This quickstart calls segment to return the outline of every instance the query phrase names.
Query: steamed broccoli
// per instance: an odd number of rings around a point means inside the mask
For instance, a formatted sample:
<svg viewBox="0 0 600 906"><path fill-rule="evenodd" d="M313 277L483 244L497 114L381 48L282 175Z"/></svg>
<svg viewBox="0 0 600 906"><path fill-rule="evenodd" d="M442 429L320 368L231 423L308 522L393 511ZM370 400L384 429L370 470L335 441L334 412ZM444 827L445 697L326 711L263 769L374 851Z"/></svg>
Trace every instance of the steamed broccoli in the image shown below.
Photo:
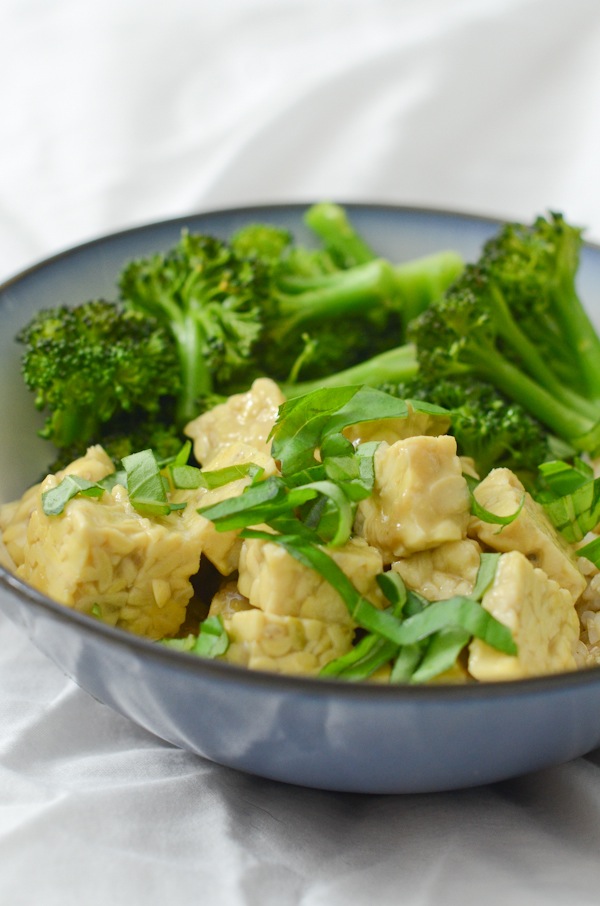
<svg viewBox="0 0 600 906"><path fill-rule="evenodd" d="M263 371L280 380L316 378L354 365L367 357L396 345L410 319L448 286L464 266L462 258L455 252L443 252L397 265L377 256L355 230L343 208L328 202L310 207L304 216L308 225L323 241L316 249L297 244L288 230L266 224L252 223L239 230L230 241L237 252L267 265L272 282L263 311L263 329L256 353Z"/></svg>
<svg viewBox="0 0 600 906"><path fill-rule="evenodd" d="M123 308L105 300L92 300L72 308L62 306L41 310L21 329L16 338L25 348L22 357L22 371L26 385L35 395L35 406L46 413L46 420L40 434L54 444L58 451L56 468L82 454L89 444L103 442L111 436L119 448L126 437L134 436L146 446L165 448L166 435L173 435L171 410L181 382L175 347L170 335L152 318ZM112 455L110 443L105 443L107 451Z"/></svg>
<svg viewBox="0 0 600 906"><path fill-rule="evenodd" d="M179 353L182 383L175 420L181 425L195 416L202 401L214 394L227 394L246 387L257 374L266 373L277 379L286 376L307 347L306 326L318 324L318 331L336 325L336 349L347 354L351 341L350 332L340 338L339 319L351 318L353 310L374 311L377 320L382 316L388 291L390 264L378 260L351 270L302 279L292 285L280 275L290 276L286 252L292 239L283 231L264 225L251 231L240 234L229 242L201 234L183 233L178 244L168 252L129 263L120 277L120 295L126 306L155 316L172 334ZM353 356L365 350L362 345ZM303 251L294 247L294 255ZM351 336L358 341L357 330ZM332 360L330 354L324 367ZM339 355L334 360L339 367Z"/></svg>
<svg viewBox="0 0 600 906"><path fill-rule="evenodd" d="M395 271L392 264L369 253L364 261L354 264L324 243L313 248L297 244L289 231L266 224L249 224L228 242L213 236L183 231L177 244L168 251L130 262L119 275L119 302L91 301L70 309L62 305L37 315L17 339L26 346L23 362L25 380L36 395L36 405L49 413L42 433L58 447L57 465L81 453L87 445L101 440L115 458L128 454L133 447L152 446L163 456L172 451L185 424L217 399L247 388L258 375L266 374L278 380L320 375L345 368L396 343L404 316L397 308ZM347 220L339 242L346 241L350 227Z"/></svg>
<svg viewBox="0 0 600 906"><path fill-rule="evenodd" d="M410 260L393 264L395 299L394 307L401 313L403 327L440 296L464 270L464 260L456 250L444 249ZM310 207L305 214L305 222L320 239L326 252L339 267L349 267L370 262L376 257L375 253L355 228L343 206L329 202L321 202Z"/></svg>
<svg viewBox="0 0 600 906"><path fill-rule="evenodd" d="M122 272L119 283L121 298L126 307L153 317L172 334L177 351L181 377L175 417L178 425L183 425L197 414L199 399L214 392L225 392L238 379L244 380L252 361L252 350L262 328L260 307L268 285L266 272L259 262L252 262L237 255L227 243L215 237L183 231L179 241L170 251L130 262Z"/></svg>
<svg viewBox="0 0 600 906"><path fill-rule="evenodd" d="M441 299L412 322L408 337L415 343L421 376L429 380L452 378L466 374L490 383L509 399L516 401L547 426L549 430L577 449L593 452L600 446L600 407L582 379L581 346L594 346L598 338L588 320L575 315L575 320L580 326L562 334L562 344L559 349L551 339L558 323L558 308L562 309L561 317L567 322L569 309L581 306L569 287L562 296L556 290L557 281L563 287L574 286L578 260L573 243L568 263L563 260L561 239L566 229L563 219L553 214L550 220L538 218L531 228L509 226L500 231L497 237L485 245L478 263L469 267ZM530 311L532 299L540 300L535 317L525 318L523 312ZM541 243L544 247L544 267L539 266L539 256L534 253Z"/></svg>
<svg viewBox="0 0 600 906"><path fill-rule="evenodd" d="M455 281L408 325L407 340L382 354L358 364L356 368L328 377L324 386L352 383L375 385L404 382L415 377L432 389L439 382L485 383L512 404L516 404L572 450L595 453L600 450L600 412L594 371L600 369L599 339L575 290L581 240L581 231L567 225L561 215L551 214L547 219L539 216L531 226L508 224L486 243L477 262L467 265ZM305 392L315 385L302 383L286 388L289 394Z"/></svg>
<svg viewBox="0 0 600 906"><path fill-rule="evenodd" d="M591 400L600 399L600 340L579 297L576 284L582 241L582 230L567 223L560 213L550 213L546 218L538 217L531 227L513 223L505 225L484 247L481 257L471 274L474 291L485 299L499 323L518 322L521 333L527 338L561 384L565 383L579 395ZM517 350L518 361L532 355L531 348L524 346L522 351ZM536 376L534 366L535 358L531 357L530 373ZM547 381L547 371L540 374L541 382ZM509 338L507 352L513 340Z"/></svg>
<svg viewBox="0 0 600 906"><path fill-rule="evenodd" d="M257 349L257 356L262 370L278 380L287 378L301 358L303 375L315 377L353 364L373 351L390 346L400 328L391 306L393 295L393 281L390 264L380 258L370 263L316 277L295 280L294 285L287 274L281 280L274 272L271 290L263 311L264 327Z"/></svg>
<svg viewBox="0 0 600 906"><path fill-rule="evenodd" d="M266 267L269 274L269 289L263 300L261 315L263 326L255 351L260 370L279 380L284 380L295 374L318 376L354 363L378 348L382 342L389 346L391 332L384 330L391 318L394 289L393 270L389 262L378 258L354 267L340 268L324 248L311 248L295 243L289 232L276 226L252 222L239 230L231 239L233 250Z"/></svg>

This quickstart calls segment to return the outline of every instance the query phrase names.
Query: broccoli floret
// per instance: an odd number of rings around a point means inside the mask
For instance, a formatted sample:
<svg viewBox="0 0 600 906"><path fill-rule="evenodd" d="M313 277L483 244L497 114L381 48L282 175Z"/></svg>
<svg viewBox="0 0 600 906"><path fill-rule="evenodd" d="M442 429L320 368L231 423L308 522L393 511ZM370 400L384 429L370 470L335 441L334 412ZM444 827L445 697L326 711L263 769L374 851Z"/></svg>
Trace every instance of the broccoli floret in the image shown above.
<svg viewBox="0 0 600 906"><path fill-rule="evenodd" d="M259 260L250 260L235 253L228 243L212 236L183 231L178 244L169 251L131 262L122 272L119 285L122 300L128 308L152 316L173 335L179 359L181 382L176 411L176 422L181 427L198 413L198 399L214 392L226 392L238 381L244 382L254 364L252 356L254 346L262 330L261 305L269 286L268 272Z"/></svg>
<svg viewBox="0 0 600 906"><path fill-rule="evenodd" d="M350 220L347 211L343 206L330 202L321 202L311 206L305 213L304 220L307 226L320 238L324 247L336 262L338 267L347 268L373 260L376 256L372 248L358 232Z"/></svg>
<svg viewBox="0 0 600 906"><path fill-rule="evenodd" d="M471 276L476 293L483 296L490 308L496 311L498 318L518 322L521 333L530 341L561 384L566 384L579 395L589 399L600 399L600 340L578 295L576 284L582 241L582 230L567 223L560 213L551 213L546 217L537 217L531 227L516 223L507 224L484 246L481 257ZM526 347L523 352L517 351L519 360L523 360L528 351ZM529 372L536 376L533 359ZM507 349L509 355L513 340L509 338ZM544 383L548 376L542 371L540 378Z"/></svg>
<svg viewBox="0 0 600 906"><path fill-rule="evenodd" d="M444 249L410 260L393 264L394 288L394 308L402 313L402 322L404 327L441 295L464 270L464 259L456 250ZM376 254L354 227L344 207L330 202L323 202L310 206L305 215L305 222L322 242L326 253L341 267L349 267L359 264L365 264L376 258Z"/></svg>
<svg viewBox="0 0 600 906"><path fill-rule="evenodd" d="M529 227L515 223L502 228L483 248L478 261L465 267L459 276L409 324L405 342L344 372L312 384L304 382L284 387L289 396L319 387L361 382L373 386L402 383L417 377L420 385L429 388L431 400L456 411L455 430L483 470L489 463L512 457L516 470L528 469L526 462L518 466L518 451L530 462L545 458L546 441L554 448L560 442L570 451L600 452L600 415L593 371L600 367L599 339L575 291L581 231L568 226L560 215L539 218ZM439 395L456 382L461 398L445 400ZM481 383L493 389L494 397L476 389Z"/></svg>
<svg viewBox="0 0 600 906"><path fill-rule="evenodd" d="M276 226L252 222L239 230L230 240L233 250L266 267L269 273L269 291L261 301L262 333L254 351L259 370L278 380L288 380L291 374L314 377L347 367L379 348L384 341L387 346L394 342L393 331L388 329L393 313L391 306L394 290L392 266L387 261L375 258L364 264L351 267L340 267L328 250L295 244L290 233Z"/></svg>
<svg viewBox="0 0 600 906"><path fill-rule="evenodd" d="M271 292L263 313L265 326L256 352L261 369L278 380L287 379L290 373L298 370L297 361L302 360L302 377L315 377L348 367L384 345L389 346L398 334L399 326L390 326L394 315L389 306L393 291L389 264L381 259L367 264L315 278L298 279L292 291L289 278L283 284L275 273ZM307 341L312 354L306 355Z"/></svg>
<svg viewBox="0 0 600 906"><path fill-rule="evenodd" d="M293 242L293 235L288 229L269 224L259 223L250 223L241 228L230 237L230 244L235 254L243 258L257 258L272 265L281 260L283 256L289 252Z"/></svg>
<svg viewBox="0 0 600 906"><path fill-rule="evenodd" d="M175 346L170 335L153 319L104 300L92 300L75 307L59 306L39 311L15 338L25 347L22 357L22 371L26 385L35 395L35 406L48 415L40 434L54 444L59 451L57 462L67 461L84 452L90 444L99 442L118 420L120 433L127 433L134 428L139 439L154 436L158 425L168 425L172 403L180 386L179 367Z"/></svg>
<svg viewBox="0 0 600 906"><path fill-rule="evenodd" d="M555 373L552 352L544 344L546 332L540 318L540 327L537 338L533 331L530 337L523 331L517 312L513 316L508 295L502 292L502 285L509 280L511 259L520 262L514 273L515 281L523 279L519 256L508 251L505 259L500 252L501 242L486 245L479 262L467 269L438 302L429 307L409 327L409 339L415 343L421 376L428 382L467 374L491 384L509 399L520 404L552 432L577 449L593 452L600 446L599 408L593 400L571 388ZM563 339L563 363L568 361L573 352L566 334ZM536 274L538 293L544 293L543 273L540 269ZM530 230L534 235L539 228L539 222ZM553 270L549 269L548 281L553 281ZM527 237L530 233L522 227L522 234ZM515 288L514 299L521 298Z"/></svg>
<svg viewBox="0 0 600 906"><path fill-rule="evenodd" d="M57 451L57 455L47 468L53 473L64 468L74 460L82 456L91 444L99 443L118 468L124 457L140 451L151 448L159 460L170 460L181 451L186 439L183 434L176 429L173 419L173 405L165 405L164 410L154 416L138 409L118 415L103 425L101 432L85 441L75 441L70 445Z"/></svg>
<svg viewBox="0 0 600 906"><path fill-rule="evenodd" d="M442 253L396 266L376 255L354 229L342 207L330 203L312 206L305 215L306 223L317 232L322 240L321 247L311 248L293 243L291 235L280 227L250 223L231 238L233 248L252 259L262 261L270 270L271 288L263 309L263 331L255 353L262 370L278 380L313 379L353 366L367 357L391 348L402 338L405 326L411 318L441 292L463 268L462 258L454 253Z"/></svg>

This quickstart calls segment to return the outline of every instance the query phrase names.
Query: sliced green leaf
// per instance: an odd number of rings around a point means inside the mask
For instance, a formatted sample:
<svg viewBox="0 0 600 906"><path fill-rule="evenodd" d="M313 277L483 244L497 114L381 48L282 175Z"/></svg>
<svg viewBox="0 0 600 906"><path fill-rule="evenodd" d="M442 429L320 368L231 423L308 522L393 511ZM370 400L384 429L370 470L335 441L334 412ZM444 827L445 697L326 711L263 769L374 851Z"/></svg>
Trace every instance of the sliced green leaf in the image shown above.
<svg viewBox="0 0 600 906"><path fill-rule="evenodd" d="M198 636L191 634L183 638L167 639L162 640L162 644L173 649L190 653L202 657L214 659L225 654L229 646L230 641L221 616L215 615L206 618L201 624Z"/></svg>
<svg viewBox="0 0 600 906"><path fill-rule="evenodd" d="M357 391L357 387L343 387L341 388L319 390L285 402L280 408L277 421L271 433L273 457L281 462L282 474L289 475L310 467L316 462L314 451L320 447L325 427L335 413L339 411Z"/></svg>
<svg viewBox="0 0 600 906"><path fill-rule="evenodd" d="M270 476L266 480L247 486L241 494L212 505L198 508L198 512L213 522L219 531L228 531L265 523L271 524L279 518L292 516L295 508L318 496L318 492L312 488L300 488L289 491L284 481L278 476Z"/></svg>
<svg viewBox="0 0 600 906"><path fill-rule="evenodd" d="M593 470L590 465L575 457L572 466L561 459L543 463L539 467L540 473L549 489L557 496L563 496L573 492L594 477Z"/></svg>
<svg viewBox="0 0 600 906"><path fill-rule="evenodd" d="M419 401L404 401L377 389L364 386L352 386L330 389L320 389L288 401L280 407L278 419L271 434L273 442L272 451L274 458L280 461L283 476L289 477L315 465L315 451L320 449L328 437L341 434L344 428L352 425L378 420L405 418L413 411L421 411L430 414L447 414L445 409Z"/></svg>
<svg viewBox="0 0 600 906"><path fill-rule="evenodd" d="M595 479L580 486L574 492L543 504L545 510L552 523L568 542L575 543L581 541L587 533L595 528L600 521L600 479Z"/></svg>
<svg viewBox="0 0 600 906"><path fill-rule="evenodd" d="M400 648L392 667L390 678L390 684L399 684L409 682L414 674L423 656L424 644L415 643L410 645L405 645Z"/></svg>
<svg viewBox="0 0 600 906"><path fill-rule="evenodd" d="M376 580L379 587L392 606L393 611L396 616L400 616L404 610L408 597L407 587L399 573L393 570L381 573L376 576Z"/></svg>
<svg viewBox="0 0 600 906"><path fill-rule="evenodd" d="M453 626L441 630L435 633L431 638L420 663L410 677L410 683L417 684L427 682L451 669L455 664L458 657L471 638L471 633L465 629Z"/></svg>
<svg viewBox="0 0 600 906"><path fill-rule="evenodd" d="M171 479L174 488L186 490L196 489L202 486L202 474L199 468L187 464L181 465L172 464L169 468L169 472Z"/></svg>
<svg viewBox="0 0 600 906"><path fill-rule="evenodd" d="M43 512L48 516L54 516L62 514L68 501L79 495L89 497L101 497L106 489L98 483L89 481L76 475L66 475L57 486L42 493L42 504Z"/></svg>
<svg viewBox="0 0 600 906"><path fill-rule="evenodd" d="M585 545L579 548L576 555L584 557L594 564L596 567L600 568L600 538L596 538Z"/></svg>
<svg viewBox="0 0 600 906"><path fill-rule="evenodd" d="M492 524L496 524L502 527L509 525L517 519L521 512L525 503L526 497L523 493L520 502L515 512L504 516L493 513L478 503L475 495L471 493L471 513L485 523Z"/></svg>
<svg viewBox="0 0 600 906"><path fill-rule="evenodd" d="M173 483L176 488L185 489L196 489L201 487L209 490L223 486L240 479L249 477L253 479L265 474L263 468L251 462L246 462L214 470L204 470L188 465L175 465L170 469Z"/></svg>
<svg viewBox="0 0 600 906"><path fill-rule="evenodd" d="M127 488L131 504L139 512L144 515L165 515L172 511L168 500L166 487L157 461L151 449L146 449L129 455L123 458L122 463L127 479Z"/></svg>
<svg viewBox="0 0 600 906"><path fill-rule="evenodd" d="M364 386L355 388L355 392L348 399L336 412L332 414L324 429L324 436L335 433L342 432L344 428L366 422L401 418L405 418L411 413L408 404L403 400L371 387Z"/></svg>
<svg viewBox="0 0 600 906"><path fill-rule="evenodd" d="M361 639L348 653L326 664L320 672L320 676L336 676L343 679L356 681L366 679L391 660L397 651L397 646L377 635L369 634Z"/></svg>
<svg viewBox="0 0 600 906"><path fill-rule="evenodd" d="M341 433L333 433L324 438L320 448L321 460L329 459L334 460L338 458L343 460L353 457L355 450L354 444Z"/></svg>
<svg viewBox="0 0 600 906"><path fill-rule="evenodd" d="M224 655L229 647L229 638L225 629L222 617L218 615L208 617L202 622L197 640L192 653L202 657L213 658Z"/></svg>
<svg viewBox="0 0 600 906"><path fill-rule="evenodd" d="M342 488L333 481L320 481L295 489L289 494L292 499L301 492L315 491L318 495L323 496L328 500L335 513L335 519L333 523L333 529L326 539L327 543L333 547L345 544L350 537L354 520L355 510Z"/></svg>
<svg viewBox="0 0 600 906"><path fill-rule="evenodd" d="M494 579L500 557L500 553L482 553L480 557L480 563L474 587L469 597L476 601L480 601L485 593L491 585Z"/></svg>
<svg viewBox="0 0 600 906"><path fill-rule="evenodd" d="M454 627L464 629L471 635L484 641L492 647L504 653L513 655L517 653L517 648L509 629L497 620L477 602L468 597L459 595L443 600L433 602L420 613L406 619L402 625L401 644L413 644L426 638L443 629Z"/></svg>

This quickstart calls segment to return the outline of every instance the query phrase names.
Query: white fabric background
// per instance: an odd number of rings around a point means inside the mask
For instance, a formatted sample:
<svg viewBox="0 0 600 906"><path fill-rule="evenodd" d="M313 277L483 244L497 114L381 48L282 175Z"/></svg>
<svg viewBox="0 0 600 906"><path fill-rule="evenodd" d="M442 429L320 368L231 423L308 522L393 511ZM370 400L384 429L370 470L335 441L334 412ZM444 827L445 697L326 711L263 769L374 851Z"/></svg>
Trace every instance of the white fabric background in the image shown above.
<svg viewBox="0 0 600 906"><path fill-rule="evenodd" d="M418 204L526 219L552 207L587 228L588 239L600 240L600 4L593 0L224 0L3 0L0 17L0 280L37 259L105 232L202 209L256 202L329 198ZM302 790L247 777L169 747L87 697L32 647L12 625L0 617L0 903L6 906L138 905L292 906L476 904L597 904L600 881L600 753L536 775L476 790L426 796L361 797Z"/></svg>

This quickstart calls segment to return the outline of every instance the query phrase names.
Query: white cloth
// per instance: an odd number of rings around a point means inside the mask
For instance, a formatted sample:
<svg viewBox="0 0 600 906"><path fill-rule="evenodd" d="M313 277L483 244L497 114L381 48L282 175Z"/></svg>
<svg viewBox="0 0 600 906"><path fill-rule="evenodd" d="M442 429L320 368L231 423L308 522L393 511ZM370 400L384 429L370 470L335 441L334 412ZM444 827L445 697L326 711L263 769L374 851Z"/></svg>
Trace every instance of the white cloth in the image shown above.
<svg viewBox="0 0 600 906"><path fill-rule="evenodd" d="M600 239L600 5L594 0L238 0L3 0L0 16L0 280L42 257L105 232L203 209L270 201L334 199L412 204L524 219L553 208L587 229L588 239ZM174 749L92 700L41 655L7 619L0 617L0 902L5 906L162 906L166 904L222 906L334 906L466 904L545 906L597 904L600 879L600 753L596 752L565 766L481 789L433 795L363 797L305 790L251 778Z"/></svg>

